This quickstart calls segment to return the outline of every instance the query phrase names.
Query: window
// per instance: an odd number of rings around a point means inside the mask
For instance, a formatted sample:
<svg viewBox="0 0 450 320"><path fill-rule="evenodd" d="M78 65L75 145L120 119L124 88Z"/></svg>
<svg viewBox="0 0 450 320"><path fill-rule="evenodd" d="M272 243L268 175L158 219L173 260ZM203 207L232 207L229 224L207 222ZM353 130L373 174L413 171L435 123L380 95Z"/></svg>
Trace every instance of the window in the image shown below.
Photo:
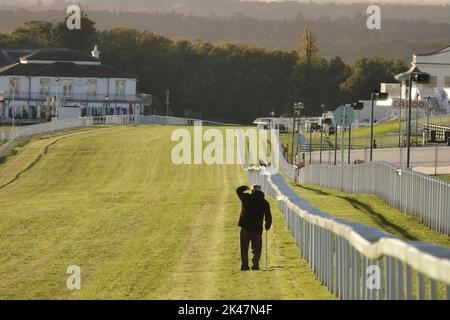
<svg viewBox="0 0 450 320"><path fill-rule="evenodd" d="M116 96L120 96L121 97L125 96L125 80L116 80Z"/></svg>
<svg viewBox="0 0 450 320"><path fill-rule="evenodd" d="M437 87L437 76L430 76L430 80L429 84L424 85L431 88Z"/></svg>
<svg viewBox="0 0 450 320"><path fill-rule="evenodd" d="M88 79L87 82L87 95L90 96L96 96L97 90L97 80L95 79Z"/></svg>
<svg viewBox="0 0 450 320"><path fill-rule="evenodd" d="M446 88L450 88L450 76L446 76L445 79L445 86Z"/></svg>
<svg viewBox="0 0 450 320"><path fill-rule="evenodd" d="M73 95L73 80L71 79L64 79L63 82L63 94L65 97L69 97Z"/></svg>
<svg viewBox="0 0 450 320"><path fill-rule="evenodd" d="M14 78L10 78L9 85L9 91L10 95L18 95L20 91L20 78L16 78L16 77Z"/></svg>
<svg viewBox="0 0 450 320"><path fill-rule="evenodd" d="M50 90L50 79L46 78L41 78L40 81L40 96L49 96Z"/></svg>

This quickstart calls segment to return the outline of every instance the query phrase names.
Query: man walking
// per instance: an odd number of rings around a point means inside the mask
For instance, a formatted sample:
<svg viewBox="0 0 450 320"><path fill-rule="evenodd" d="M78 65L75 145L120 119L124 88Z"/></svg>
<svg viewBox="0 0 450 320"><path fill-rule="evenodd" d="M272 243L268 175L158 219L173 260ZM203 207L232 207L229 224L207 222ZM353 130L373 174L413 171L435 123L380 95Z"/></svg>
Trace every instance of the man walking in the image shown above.
<svg viewBox="0 0 450 320"><path fill-rule="evenodd" d="M248 257L248 253L250 242L253 255L252 263L253 261L252 270L259 270L259 265L262 249L262 243L263 223L265 219L265 229L269 230L272 223L272 217L269 203L265 199L265 195L261 190L261 186L257 185L253 185L251 189L247 186L242 186L237 188L236 192L242 203L242 207L238 226L241 227L240 238L241 260L241 270L245 271L249 270ZM246 193L249 189L252 193Z"/></svg>

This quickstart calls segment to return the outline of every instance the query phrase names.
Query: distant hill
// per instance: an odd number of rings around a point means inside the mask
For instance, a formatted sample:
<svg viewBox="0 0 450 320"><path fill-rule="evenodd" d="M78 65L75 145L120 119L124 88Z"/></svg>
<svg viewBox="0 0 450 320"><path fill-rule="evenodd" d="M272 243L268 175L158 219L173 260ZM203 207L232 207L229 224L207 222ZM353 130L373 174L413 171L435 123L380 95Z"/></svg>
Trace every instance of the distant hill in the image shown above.
<svg viewBox="0 0 450 320"><path fill-rule="evenodd" d="M450 44L449 24L445 23L432 23L424 20L410 21L399 19L383 19L381 31L371 31L366 28L366 15L334 19L325 17L313 19L299 18L281 21L275 20L265 20L239 15L231 17L204 17L171 13L93 11L88 9L89 16L97 23L97 27L101 30L105 30L117 27L127 27L149 31L176 39L201 40L215 43L230 42L250 44L266 48L280 48L286 50L297 49L304 25L308 23L317 37L321 51L326 57L341 56L344 60L351 62L362 56L370 56L377 55L400 58L406 61L410 60L412 53L421 53L430 52ZM7 32L28 21L35 20L55 21L63 19L65 12L61 10L34 11L22 10L0 10L0 32Z"/></svg>
<svg viewBox="0 0 450 320"><path fill-rule="evenodd" d="M118 10L130 12L170 12L207 17L212 16L225 16L242 15L265 20L290 20L299 16L309 19L317 19L323 17L334 19L364 14L368 5L375 1L363 0L316 0L285 1L281 2L275 1L268 2L260 1L218 0L97 0L1 0L0 8L21 8L29 10L60 10L73 3L79 3L90 10L95 11L111 11ZM381 3L383 17L387 19L425 20L434 23L448 23L449 13L448 0L377 0L377 4Z"/></svg>

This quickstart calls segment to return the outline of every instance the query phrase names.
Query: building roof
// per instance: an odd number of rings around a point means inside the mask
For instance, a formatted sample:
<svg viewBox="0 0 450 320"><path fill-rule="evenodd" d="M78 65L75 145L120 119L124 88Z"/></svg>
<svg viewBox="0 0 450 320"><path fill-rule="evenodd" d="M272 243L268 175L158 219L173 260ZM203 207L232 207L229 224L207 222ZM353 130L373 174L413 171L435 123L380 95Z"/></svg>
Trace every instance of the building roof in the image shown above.
<svg viewBox="0 0 450 320"><path fill-rule="evenodd" d="M429 53L419 54L414 54L417 56L430 56L450 51L450 46L447 46L439 50Z"/></svg>
<svg viewBox="0 0 450 320"><path fill-rule="evenodd" d="M0 76L19 76L64 77L97 78L137 78L136 76L119 70L111 66L105 65L81 65L71 62L53 62L55 63L41 64L24 64L18 63L4 67L0 69Z"/></svg>
<svg viewBox="0 0 450 320"><path fill-rule="evenodd" d="M0 68L19 62L19 59L23 56L31 53L36 51L36 49L31 49L9 48L3 48L1 49L0 50Z"/></svg>
<svg viewBox="0 0 450 320"><path fill-rule="evenodd" d="M84 52L78 50L58 49L42 49L44 50L39 50L27 55L22 57L23 60L56 61L66 61L79 62L83 61L88 62L99 62L98 59Z"/></svg>

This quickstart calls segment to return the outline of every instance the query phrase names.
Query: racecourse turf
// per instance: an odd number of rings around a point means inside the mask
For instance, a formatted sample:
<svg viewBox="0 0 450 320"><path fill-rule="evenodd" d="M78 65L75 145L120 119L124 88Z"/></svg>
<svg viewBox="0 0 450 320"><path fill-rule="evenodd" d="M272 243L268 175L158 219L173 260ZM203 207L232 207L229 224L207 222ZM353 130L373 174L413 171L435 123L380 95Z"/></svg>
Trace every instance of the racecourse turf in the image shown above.
<svg viewBox="0 0 450 320"><path fill-rule="evenodd" d="M248 183L240 165L173 165L170 157L172 144L170 136L175 127L150 126L122 126L68 131L34 138L11 154L0 166L0 299L273 299L333 299L332 295L318 283L314 274L300 256L291 236L285 229L282 216L271 199L275 224L269 234L269 271L240 272L239 230L237 226L240 204L234 192L238 185ZM81 290L68 290L66 269L73 264L81 268ZM264 270L264 258L260 264Z"/></svg>

